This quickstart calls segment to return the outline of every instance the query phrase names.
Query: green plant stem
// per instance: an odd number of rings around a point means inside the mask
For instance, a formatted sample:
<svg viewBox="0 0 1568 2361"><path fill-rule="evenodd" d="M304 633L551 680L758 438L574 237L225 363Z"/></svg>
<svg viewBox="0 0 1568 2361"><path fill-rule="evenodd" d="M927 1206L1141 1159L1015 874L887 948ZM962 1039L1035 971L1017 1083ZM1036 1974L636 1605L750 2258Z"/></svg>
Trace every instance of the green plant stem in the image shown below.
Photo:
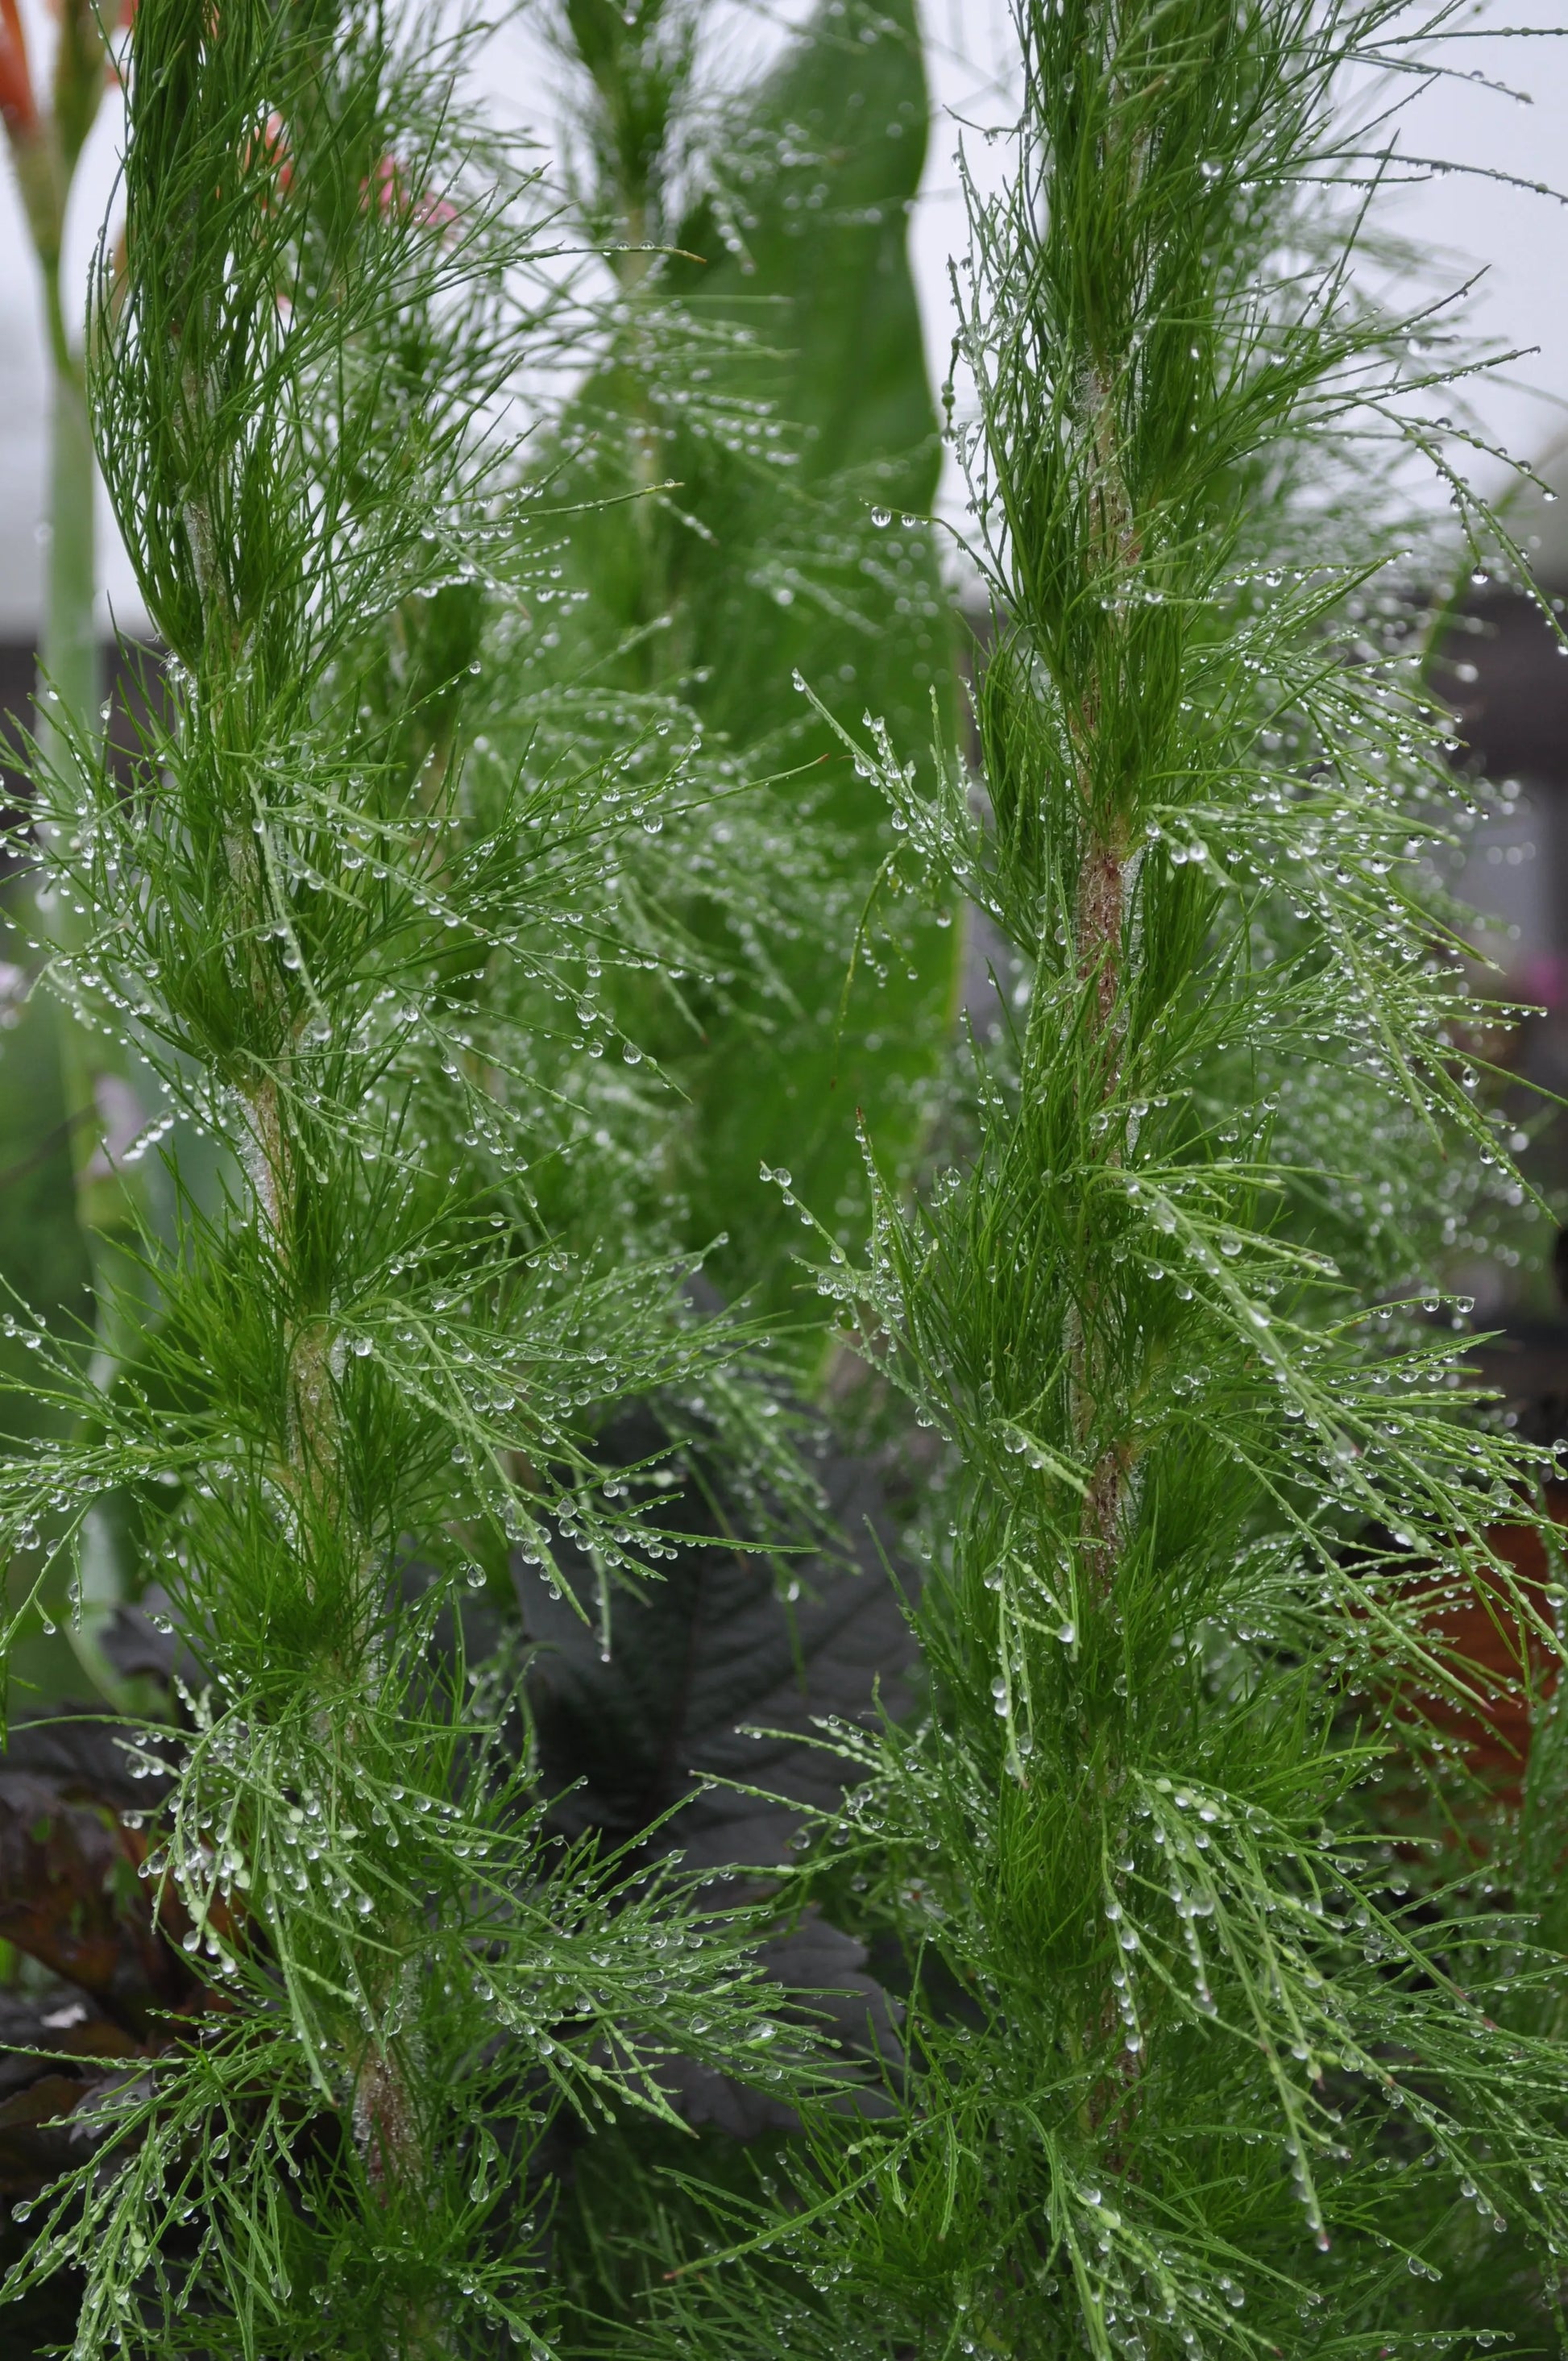
<svg viewBox="0 0 1568 2361"><path fill-rule="evenodd" d="M44 626L40 648L40 668L68 712L89 724L99 710L101 670L94 620L96 570L94 501L95 468L82 359L71 347L64 326L58 264L46 280L51 378L50 500Z"/></svg>

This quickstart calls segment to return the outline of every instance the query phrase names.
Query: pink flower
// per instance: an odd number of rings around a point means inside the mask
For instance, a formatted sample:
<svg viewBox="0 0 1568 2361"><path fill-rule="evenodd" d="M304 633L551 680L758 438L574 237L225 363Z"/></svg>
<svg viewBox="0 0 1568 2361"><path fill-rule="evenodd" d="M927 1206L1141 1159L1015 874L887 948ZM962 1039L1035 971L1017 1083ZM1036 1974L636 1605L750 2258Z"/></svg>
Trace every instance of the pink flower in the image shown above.
<svg viewBox="0 0 1568 2361"><path fill-rule="evenodd" d="M457 208L447 200L424 196L415 199L407 189L402 167L392 156L383 156L362 186L361 193L367 209L373 201L376 210L385 217L396 213L423 226L444 229L458 219Z"/></svg>
<svg viewBox="0 0 1568 2361"><path fill-rule="evenodd" d="M1568 962L1559 951L1546 951L1536 955L1525 962L1518 985L1524 997L1554 1011L1561 1008L1568 999Z"/></svg>

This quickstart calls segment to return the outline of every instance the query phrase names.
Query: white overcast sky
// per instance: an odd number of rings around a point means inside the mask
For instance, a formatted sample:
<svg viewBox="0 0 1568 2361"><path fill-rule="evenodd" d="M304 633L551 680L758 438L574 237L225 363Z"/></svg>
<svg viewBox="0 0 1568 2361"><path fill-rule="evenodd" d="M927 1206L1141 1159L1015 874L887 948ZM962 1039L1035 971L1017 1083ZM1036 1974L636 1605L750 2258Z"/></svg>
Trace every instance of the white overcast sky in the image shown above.
<svg viewBox="0 0 1568 2361"><path fill-rule="evenodd" d="M1490 335L1536 351L1475 398L1488 434L1511 451L1534 459L1568 438L1568 206L1497 182L1452 173L1400 196L1400 226L1456 275L1481 269L1476 322ZM1464 79L1429 91L1406 117L1405 151L1505 172L1522 180L1568 187L1568 38L1490 38L1462 43L1451 54L1458 66L1508 82L1521 97L1500 95ZM0 171L0 638L30 636L38 609L44 443L44 390L35 273L9 168ZM934 372L945 369L949 338L946 265L962 225L952 158L961 122L998 124L1007 119L1007 0L922 0L938 115L913 240ZM487 80L498 107L548 132L552 111L551 77L524 25L498 38ZM115 107L105 106L78 188L70 238L72 283L84 286L88 255L112 191L119 122ZM727 0L729 71L778 41L809 9L809 0ZM135 628L137 604L123 555L111 549L104 564L106 591L122 623ZM1565 23L1559 0L1531 0L1508 11L1508 21L1551 31ZM44 0L22 0L36 58L49 48L49 13ZM981 171L1002 170L1005 148L970 141Z"/></svg>

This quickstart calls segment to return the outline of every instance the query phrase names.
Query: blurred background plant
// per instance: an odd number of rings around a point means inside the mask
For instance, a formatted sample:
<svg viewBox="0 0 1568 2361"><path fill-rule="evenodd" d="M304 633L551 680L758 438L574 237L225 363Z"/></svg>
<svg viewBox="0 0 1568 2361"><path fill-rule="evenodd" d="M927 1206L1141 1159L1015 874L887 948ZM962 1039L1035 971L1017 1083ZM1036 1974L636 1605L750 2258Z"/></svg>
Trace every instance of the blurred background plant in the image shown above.
<svg viewBox="0 0 1568 2361"><path fill-rule="evenodd" d="M30 51L17 0L0 5L0 115L39 280L49 389L48 503L40 532L46 559L33 724L43 752L79 730L96 735L109 716L97 620L96 475L79 305L65 268L67 222L79 167L106 91L118 81L116 49L133 7L104 10L90 0L62 0L54 11L52 69L46 78ZM38 893L39 939L27 971L35 983L41 966L52 988L27 991L18 972L10 996L16 1069L32 1069L13 1115L11 1171L36 1183L0 1206L0 1238L9 1238L8 1278L38 1268L42 1301L68 1308L78 1270L87 1276L99 1388L107 1389L149 1308L134 1247L151 1208L151 1168L126 1159L150 1119L155 1088L132 1043L111 1038L73 1011L49 955L80 948L78 913L45 884ZM122 1503L107 1499L94 1506L83 1541L83 1614L63 1624L80 1673L116 1703L129 1698L98 1644L104 1624L134 1583Z"/></svg>
<svg viewBox="0 0 1568 2361"><path fill-rule="evenodd" d="M681 0L566 0L551 27L565 70L566 185L582 232L606 255L611 277L598 307L599 360L572 392L551 443L552 483L579 511L562 545L563 580L547 649L529 650L565 724L609 689L682 707L698 725L721 802L665 834L644 884L688 927L717 982L660 996L642 1029L686 1106L671 1169L692 1246L726 1233L714 1274L782 1311L794 1292L791 1231L759 1167L789 1162L854 1239L867 1213L852 1111L876 1108L898 1155L916 1147L955 1012L963 929L877 892L891 839L881 800L792 684L808 676L836 718L898 712L912 736L953 742L955 626L929 522L941 455L907 253L907 214L920 184L928 133L926 84L913 0L816 7L759 83L725 91L703 76L711 11Z"/></svg>

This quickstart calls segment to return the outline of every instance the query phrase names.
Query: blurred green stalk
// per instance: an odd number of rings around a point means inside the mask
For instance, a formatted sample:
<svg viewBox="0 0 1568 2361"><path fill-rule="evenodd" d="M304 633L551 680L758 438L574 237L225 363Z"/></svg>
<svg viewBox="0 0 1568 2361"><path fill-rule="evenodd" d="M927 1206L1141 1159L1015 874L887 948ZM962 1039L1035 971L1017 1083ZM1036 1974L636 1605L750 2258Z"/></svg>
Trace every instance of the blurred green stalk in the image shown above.
<svg viewBox="0 0 1568 2361"><path fill-rule="evenodd" d="M74 176L113 68L104 39L105 15L82 0L67 0L60 10L50 106L39 107L16 0L0 0L0 106L42 284L49 396L49 457L44 603L38 649L35 729L43 760L65 768L74 758L71 744L92 746L102 730L102 667L96 632L95 461L86 399L84 354L70 325L62 284L64 231ZM135 1349L145 1290L135 1249L142 1213L137 1185L119 1159L143 1113L129 1058L117 1042L93 1033L51 1004L74 1178L75 1212L91 1274L96 1341L92 1375L103 1392ZM109 1507L97 1502L83 1521L79 1581L69 1625L77 1655L94 1685L117 1700L120 1686L99 1647L98 1631L126 1589L124 1542ZM78 950L80 930L68 906L45 892L35 901L38 937L62 961Z"/></svg>

